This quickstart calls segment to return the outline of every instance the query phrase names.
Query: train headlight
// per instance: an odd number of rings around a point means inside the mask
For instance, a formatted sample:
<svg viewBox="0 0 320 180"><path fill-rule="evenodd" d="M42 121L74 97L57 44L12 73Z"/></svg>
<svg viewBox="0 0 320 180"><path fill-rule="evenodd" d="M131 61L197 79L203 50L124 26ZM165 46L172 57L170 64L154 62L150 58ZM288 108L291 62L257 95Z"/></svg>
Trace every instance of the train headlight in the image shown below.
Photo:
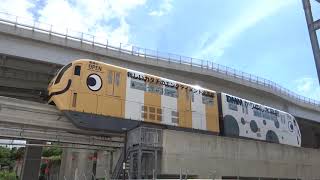
<svg viewBox="0 0 320 180"><path fill-rule="evenodd" d="M87 79L87 85L89 89L93 91L97 91L101 89L100 88L102 87L102 81L100 76L96 74L90 74Z"/></svg>

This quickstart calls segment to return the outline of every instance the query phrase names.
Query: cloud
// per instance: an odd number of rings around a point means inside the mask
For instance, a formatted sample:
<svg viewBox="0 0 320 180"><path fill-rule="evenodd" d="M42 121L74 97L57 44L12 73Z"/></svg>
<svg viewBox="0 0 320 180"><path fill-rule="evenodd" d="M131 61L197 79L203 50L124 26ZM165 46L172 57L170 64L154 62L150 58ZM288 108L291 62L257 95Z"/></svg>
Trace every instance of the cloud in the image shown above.
<svg viewBox="0 0 320 180"><path fill-rule="evenodd" d="M264 19L278 12L278 11L291 4L295 2L291 0L260 0L258 1L250 1L250 6L245 6L247 7L241 13L237 14L237 17L233 19L233 21L227 23L223 29L218 35L213 38L211 32L206 32L204 35L204 40L201 44L202 49L193 56L201 58L206 58L214 56L215 58L220 57L224 54L225 50L232 45L237 38L243 33L250 28L251 28Z"/></svg>
<svg viewBox="0 0 320 180"><path fill-rule="evenodd" d="M107 40L113 42L119 42L128 43L130 34L130 27L126 20L126 18L132 10L136 8L145 4L146 0L132 0L128 1L124 0L95 0L94 3L86 0L69 1L63 0L50 0L42 9L38 11L40 21L52 24L60 28L55 30L61 31L65 31L65 28L70 28L67 33L73 34L71 33L77 34L77 32L72 32L71 29L83 32L87 32L96 36L97 41L105 42ZM119 22L116 25L112 22Z"/></svg>
<svg viewBox="0 0 320 180"><path fill-rule="evenodd" d="M1 2L0 11L5 12L25 18L30 20L28 22L35 19L48 25L45 26L53 25L53 30L62 33L68 32L69 35L77 36L81 36L81 31L89 34L96 35L95 40L101 42L106 43L108 38L108 42L128 43L130 36L130 27L126 19L134 9L145 4L147 0L96 0L92 1L82 0L52 0L44 2L43 0L5 0Z"/></svg>
<svg viewBox="0 0 320 180"><path fill-rule="evenodd" d="M27 0L3 0L1 1L0 12L4 12L7 13L21 17L28 18L28 19L32 19L33 18L33 14L28 10L32 8L35 6L31 1Z"/></svg>
<svg viewBox="0 0 320 180"><path fill-rule="evenodd" d="M309 97L313 99L318 100L320 101L320 88L318 80L315 78L307 77L303 77L294 81L295 86L298 93L303 95L304 96Z"/></svg>
<svg viewBox="0 0 320 180"><path fill-rule="evenodd" d="M159 17L167 14L172 10L173 6L172 4L173 0L163 0L158 10L154 10L150 12L149 13L150 16L157 16Z"/></svg>

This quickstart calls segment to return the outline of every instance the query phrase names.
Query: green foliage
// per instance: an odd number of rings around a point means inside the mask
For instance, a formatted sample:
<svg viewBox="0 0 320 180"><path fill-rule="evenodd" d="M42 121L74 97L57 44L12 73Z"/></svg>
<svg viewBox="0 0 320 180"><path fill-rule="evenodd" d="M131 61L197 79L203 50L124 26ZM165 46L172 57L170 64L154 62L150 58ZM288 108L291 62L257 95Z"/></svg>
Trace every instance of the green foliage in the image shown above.
<svg viewBox="0 0 320 180"><path fill-rule="evenodd" d="M60 156L61 156L62 152L62 149L56 146L51 146L53 147L47 147L43 149L42 156L45 157Z"/></svg>
<svg viewBox="0 0 320 180"><path fill-rule="evenodd" d="M6 167L12 168L13 166L14 161L14 157L12 157L12 154L10 149L9 148L0 146L0 163L1 167L8 166Z"/></svg>
<svg viewBox="0 0 320 180"><path fill-rule="evenodd" d="M0 179L3 180L18 180L18 178L17 178L15 173L13 172L4 171L0 171Z"/></svg>

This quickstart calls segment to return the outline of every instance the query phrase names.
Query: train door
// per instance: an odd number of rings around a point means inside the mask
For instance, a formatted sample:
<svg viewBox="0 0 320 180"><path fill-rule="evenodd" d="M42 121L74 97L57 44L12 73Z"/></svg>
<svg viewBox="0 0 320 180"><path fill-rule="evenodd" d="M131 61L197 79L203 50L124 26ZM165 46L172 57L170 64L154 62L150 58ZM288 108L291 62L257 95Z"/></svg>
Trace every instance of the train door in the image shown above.
<svg viewBox="0 0 320 180"><path fill-rule="evenodd" d="M189 89L186 89L185 96L186 96L185 111L185 124L186 122L185 126L189 128L192 128L192 111L191 107L192 101L192 97L193 97Z"/></svg>
<svg viewBox="0 0 320 180"><path fill-rule="evenodd" d="M191 128L192 126L192 120L191 103L191 99L190 94L188 89L180 89L179 87L178 92L178 102L179 120L179 125L182 127L186 127Z"/></svg>
<svg viewBox="0 0 320 180"><path fill-rule="evenodd" d="M121 95L121 87L120 83L121 79L121 72L117 71L109 70L107 76L108 76L107 79L108 83L107 84L107 95L109 96L113 96L119 98Z"/></svg>
<svg viewBox="0 0 320 180"><path fill-rule="evenodd" d="M107 69L106 90L106 95L104 99L103 106L105 106L101 110L103 114L116 117L123 117L124 107L124 100L125 88L123 84L125 79L124 80L123 73L121 73L121 70L117 70L112 68Z"/></svg>

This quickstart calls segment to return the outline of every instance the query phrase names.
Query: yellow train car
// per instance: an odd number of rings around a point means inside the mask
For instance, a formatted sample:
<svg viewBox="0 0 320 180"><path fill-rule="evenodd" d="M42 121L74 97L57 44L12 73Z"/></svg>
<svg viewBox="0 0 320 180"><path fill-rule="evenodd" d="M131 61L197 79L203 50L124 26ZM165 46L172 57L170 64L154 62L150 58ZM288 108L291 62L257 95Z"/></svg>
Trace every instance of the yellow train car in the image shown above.
<svg viewBox="0 0 320 180"><path fill-rule="evenodd" d="M48 88L49 96L49 103L54 104L77 126L81 128L118 132L131 129L138 126L143 123L151 123L169 126L202 130L218 134L219 132L219 120L217 98L217 92L199 87L186 84L144 73L96 61L83 59L74 61L61 69L50 83Z"/></svg>

